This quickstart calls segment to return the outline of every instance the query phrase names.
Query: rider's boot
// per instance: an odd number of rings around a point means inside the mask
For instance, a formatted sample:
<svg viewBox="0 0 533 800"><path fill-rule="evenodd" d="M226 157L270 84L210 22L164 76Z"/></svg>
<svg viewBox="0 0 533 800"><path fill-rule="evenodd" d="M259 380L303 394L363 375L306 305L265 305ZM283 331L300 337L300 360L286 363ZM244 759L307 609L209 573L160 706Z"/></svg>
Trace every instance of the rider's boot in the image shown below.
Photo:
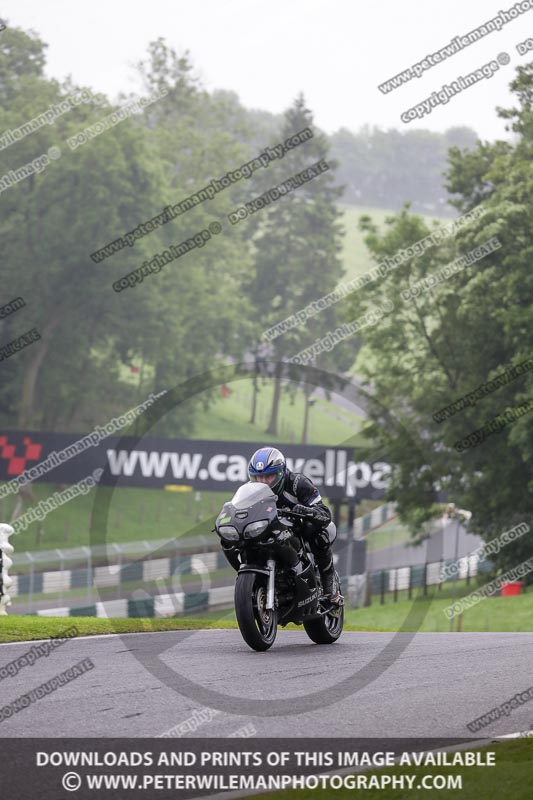
<svg viewBox="0 0 533 800"><path fill-rule="evenodd" d="M323 596L333 603L341 603L343 599L340 593L338 583L336 579L332 553L330 548L329 551L317 554L316 561L321 576Z"/></svg>

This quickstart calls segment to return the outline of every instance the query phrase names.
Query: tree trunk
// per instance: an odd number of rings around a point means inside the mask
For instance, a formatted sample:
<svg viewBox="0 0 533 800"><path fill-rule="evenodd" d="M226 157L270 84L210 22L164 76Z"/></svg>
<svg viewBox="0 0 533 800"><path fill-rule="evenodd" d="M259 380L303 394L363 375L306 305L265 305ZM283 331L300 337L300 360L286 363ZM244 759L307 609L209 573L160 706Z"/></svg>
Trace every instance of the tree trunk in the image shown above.
<svg viewBox="0 0 533 800"><path fill-rule="evenodd" d="M278 425L279 405L281 393L281 376L282 366L281 362L277 362L275 370L274 383L274 390L270 420L266 432L273 435L278 435Z"/></svg>
<svg viewBox="0 0 533 800"><path fill-rule="evenodd" d="M86 397L87 387L83 379L91 360L91 352L96 336L98 330L98 326L96 323L92 328L90 337L87 342L85 356L77 372L77 376L74 380L74 384L77 390L69 410L64 416L62 422L63 430L71 429L73 424L75 415L79 412L82 401ZM55 421L56 417L54 417L54 427L48 429L55 432Z"/></svg>
<svg viewBox="0 0 533 800"><path fill-rule="evenodd" d="M301 441L302 444L307 444L308 432L309 408L310 408L309 399L311 393L313 388L307 384L305 384L304 389L304 417L302 434Z"/></svg>
<svg viewBox="0 0 533 800"><path fill-rule="evenodd" d="M19 429L23 429L29 426L32 422L34 408L35 392L36 383L43 363L48 352L50 341L50 337L53 331L60 323L60 317L59 315L43 329L41 341L35 343L39 345L36 347L24 376L21 392L21 396L18 420L18 425Z"/></svg>
<svg viewBox="0 0 533 800"><path fill-rule="evenodd" d="M256 357L254 364L253 391L251 415L250 420L250 424L255 424L256 422L257 405L258 389L258 368L257 358Z"/></svg>
<svg viewBox="0 0 533 800"><path fill-rule="evenodd" d="M22 515L25 503L29 506L35 504L36 498L34 493L32 484L31 483L20 487L17 494L16 499L15 507L12 513L10 522L12 522Z"/></svg>

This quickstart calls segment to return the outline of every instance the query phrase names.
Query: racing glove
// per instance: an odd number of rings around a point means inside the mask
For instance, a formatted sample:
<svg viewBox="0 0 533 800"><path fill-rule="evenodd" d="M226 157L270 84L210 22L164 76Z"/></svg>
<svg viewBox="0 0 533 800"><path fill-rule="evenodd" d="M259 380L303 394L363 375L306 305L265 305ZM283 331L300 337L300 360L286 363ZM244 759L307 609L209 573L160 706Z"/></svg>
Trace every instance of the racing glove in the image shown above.
<svg viewBox="0 0 533 800"><path fill-rule="evenodd" d="M331 515L319 506L313 507L298 504L291 510L295 513L302 514L309 520L320 525L328 525L331 520Z"/></svg>

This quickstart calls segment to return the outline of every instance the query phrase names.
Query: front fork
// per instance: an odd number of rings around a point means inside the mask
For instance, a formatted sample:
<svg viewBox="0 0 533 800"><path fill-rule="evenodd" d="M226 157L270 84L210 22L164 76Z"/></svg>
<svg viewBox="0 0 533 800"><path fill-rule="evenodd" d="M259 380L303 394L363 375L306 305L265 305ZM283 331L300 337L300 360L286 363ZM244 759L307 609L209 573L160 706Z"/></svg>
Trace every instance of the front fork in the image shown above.
<svg viewBox="0 0 533 800"><path fill-rule="evenodd" d="M275 594L275 559L267 559L267 567L269 571L268 582L267 587L266 610L274 610Z"/></svg>

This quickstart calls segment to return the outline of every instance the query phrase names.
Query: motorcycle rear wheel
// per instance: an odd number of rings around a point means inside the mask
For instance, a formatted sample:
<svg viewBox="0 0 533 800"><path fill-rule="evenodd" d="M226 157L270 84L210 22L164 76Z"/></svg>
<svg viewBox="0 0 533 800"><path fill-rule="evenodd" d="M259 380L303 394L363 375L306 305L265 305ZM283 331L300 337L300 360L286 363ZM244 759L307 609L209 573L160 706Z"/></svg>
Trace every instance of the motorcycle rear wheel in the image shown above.
<svg viewBox="0 0 533 800"><path fill-rule="evenodd" d="M266 610L267 580L261 573L245 572L237 576L235 588L235 608L238 625L242 636L246 643L253 649L257 651L266 651L273 645L277 632L277 610Z"/></svg>
<svg viewBox="0 0 533 800"><path fill-rule="evenodd" d="M330 612L318 619L304 621L303 624L305 630L310 639L317 644L332 644L339 638L343 630L344 618L344 605L336 607L333 607ZM337 572L335 578L337 585L340 591L340 583Z"/></svg>

